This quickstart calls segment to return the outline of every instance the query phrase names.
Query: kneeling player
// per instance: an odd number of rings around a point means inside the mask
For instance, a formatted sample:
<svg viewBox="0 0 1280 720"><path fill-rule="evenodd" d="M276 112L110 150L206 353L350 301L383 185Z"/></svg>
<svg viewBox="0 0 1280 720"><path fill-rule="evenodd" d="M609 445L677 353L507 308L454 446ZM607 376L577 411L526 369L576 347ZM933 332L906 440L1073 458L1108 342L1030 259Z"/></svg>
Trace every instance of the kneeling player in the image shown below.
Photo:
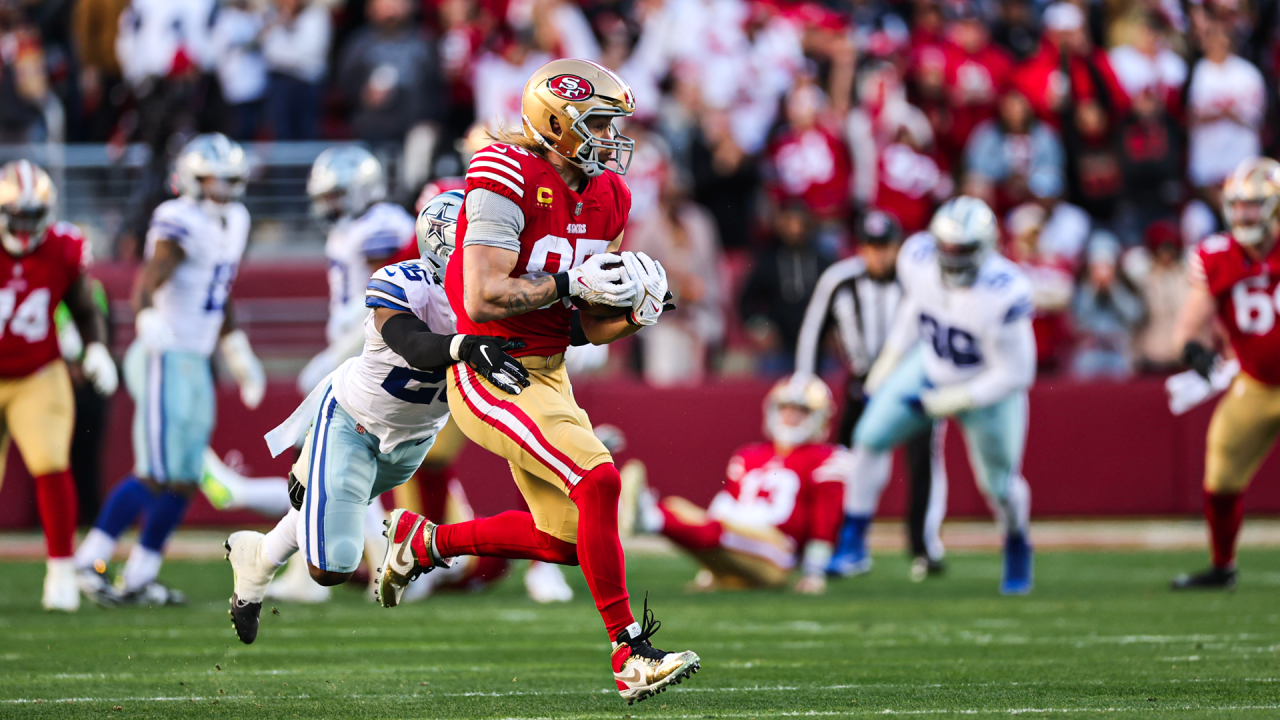
<svg viewBox="0 0 1280 720"><path fill-rule="evenodd" d="M731 458L724 487L705 510L678 496L659 499L645 484L642 472L635 473L625 466L620 519L640 532L661 534L690 553L709 571L712 585L722 587L778 587L785 584L798 559L803 575L795 587L796 591L815 594L825 591L825 572L840 525L845 478L849 471L850 453L839 446L825 443L833 405L829 389L821 380L811 377L780 380L765 400L765 432L771 442L746 445Z"/></svg>
<svg viewBox="0 0 1280 720"><path fill-rule="evenodd" d="M504 392L518 395L528 383L526 371L505 352L523 344L494 338L453 334L454 320L442 284L444 266L453 245L451 233L434 246L422 246L423 261L406 262L379 269L368 282L365 304L374 310L364 321L366 340L362 355L347 361L322 382L286 422L267 437L277 455L305 433L304 450L290 473L294 507L267 536L250 530L232 534L226 544L236 584L231 601L232 622L242 642L251 643L256 639L262 600L274 573L302 545L313 580L327 587L345 582L357 568L364 551L364 526L367 508L377 496L407 481L420 465L448 418L444 369L460 360ZM441 201L456 210L462 204L460 195L447 194Z"/></svg>

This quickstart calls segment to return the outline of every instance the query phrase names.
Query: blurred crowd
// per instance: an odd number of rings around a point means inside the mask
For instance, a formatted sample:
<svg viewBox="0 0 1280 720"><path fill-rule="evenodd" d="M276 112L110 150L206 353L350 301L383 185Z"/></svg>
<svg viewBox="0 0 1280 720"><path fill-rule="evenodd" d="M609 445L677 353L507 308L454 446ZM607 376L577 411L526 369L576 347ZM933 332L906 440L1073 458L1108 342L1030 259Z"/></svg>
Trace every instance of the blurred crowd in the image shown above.
<svg viewBox="0 0 1280 720"><path fill-rule="evenodd" d="M1277 4L1224 0L449 0L0 0L0 143L40 142L56 130L69 142L146 143L156 152L155 195L163 194L164 164L178 137L216 129L243 141L360 140L391 161L400 198L408 206L428 180L461 174L481 127L518 126L521 89L532 71L555 56L587 57L618 71L635 90L639 110L623 131L639 141L628 181L635 195L628 244L666 265L681 311L651 331L636 361L654 384L688 384L736 362L724 348L748 348L752 368L769 374L789 371L804 309L823 269L857 250L850 229L858 215L876 207L895 215L908 234L923 229L937 204L958 191L984 198L1003 220L1004 251L1026 269L1035 284L1041 370L1088 378L1121 378L1178 364L1170 329L1186 287L1184 259L1189 248L1220 227L1219 184L1239 160L1276 149Z"/></svg>

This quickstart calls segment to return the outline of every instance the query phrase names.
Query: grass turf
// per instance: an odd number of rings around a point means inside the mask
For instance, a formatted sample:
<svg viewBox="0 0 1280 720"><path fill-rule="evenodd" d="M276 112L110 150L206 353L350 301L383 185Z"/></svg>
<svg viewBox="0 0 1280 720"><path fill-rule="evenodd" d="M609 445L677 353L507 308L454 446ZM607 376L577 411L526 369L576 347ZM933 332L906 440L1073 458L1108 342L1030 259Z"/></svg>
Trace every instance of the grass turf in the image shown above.
<svg viewBox="0 0 1280 720"><path fill-rule="evenodd" d="M568 571L579 597L566 606L539 606L526 599L517 577L484 594L443 596L388 611L372 605L356 593L339 587L330 605L266 605L258 643L246 647L237 642L226 614L231 579L227 564L172 562L163 577L193 599L187 608L126 608L107 611L85 605L76 616L47 615L39 607L41 564L0 564L0 717L327 718L399 717L738 718L899 715L989 717L1149 717L1202 718L1280 717L1280 550L1254 550L1242 553L1242 584L1235 593L1170 594L1166 587L1171 574L1203 565L1203 552L1043 552L1038 558L1036 591L1026 599L997 597L998 557L991 553L953 554L948 575L916 586L907 581L907 563L897 555L881 555L871 576L834 583L826 596L814 598L779 592L684 594L694 566L682 559L643 557L630 560L630 580L637 612L646 588L662 626L656 645L700 652L704 671L679 687L629 708L610 687L605 638L578 570Z"/></svg>

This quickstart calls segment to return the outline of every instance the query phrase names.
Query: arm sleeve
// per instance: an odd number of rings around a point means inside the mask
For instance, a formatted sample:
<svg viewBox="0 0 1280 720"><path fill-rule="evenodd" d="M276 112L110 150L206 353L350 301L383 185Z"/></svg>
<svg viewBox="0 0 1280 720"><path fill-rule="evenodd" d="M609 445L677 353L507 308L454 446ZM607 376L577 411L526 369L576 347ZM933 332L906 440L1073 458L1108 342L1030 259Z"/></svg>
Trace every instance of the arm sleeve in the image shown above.
<svg viewBox="0 0 1280 720"><path fill-rule="evenodd" d="M1013 320L1002 324L989 340L990 346L983 349L989 360L987 369L965 383L974 406L980 407L992 404L1010 393L1029 388L1034 381L1036 365L1036 345L1030 315L1021 315Z"/></svg>
<svg viewBox="0 0 1280 720"><path fill-rule="evenodd" d="M581 312L575 309L572 313L570 321L570 346L576 347L591 344L582 325Z"/></svg>
<svg viewBox="0 0 1280 720"><path fill-rule="evenodd" d="M390 349L399 355L414 368L426 371L435 371L444 369L455 363L450 354L450 346L453 335L445 335L432 332L425 322L408 312L404 312L393 316L384 323L381 332L384 341Z"/></svg>
<svg viewBox="0 0 1280 720"><path fill-rule="evenodd" d="M469 190L466 194L465 205L468 225L463 246L478 245L497 247L519 253L520 249L519 237L524 228L525 220L524 214L520 206L510 199L492 191L477 187Z"/></svg>

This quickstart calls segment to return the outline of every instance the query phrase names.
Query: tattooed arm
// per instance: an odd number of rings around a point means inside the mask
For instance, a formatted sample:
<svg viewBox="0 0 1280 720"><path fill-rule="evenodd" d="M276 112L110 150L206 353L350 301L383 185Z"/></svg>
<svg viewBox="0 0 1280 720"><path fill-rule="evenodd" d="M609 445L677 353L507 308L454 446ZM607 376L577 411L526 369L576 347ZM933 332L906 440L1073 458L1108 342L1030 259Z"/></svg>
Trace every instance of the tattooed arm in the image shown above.
<svg viewBox="0 0 1280 720"><path fill-rule="evenodd" d="M518 260L518 253L502 248L484 245L467 245L464 249L464 303L467 313L474 322L487 322L521 314L552 303L559 297L555 280L551 275L529 279L509 277Z"/></svg>

